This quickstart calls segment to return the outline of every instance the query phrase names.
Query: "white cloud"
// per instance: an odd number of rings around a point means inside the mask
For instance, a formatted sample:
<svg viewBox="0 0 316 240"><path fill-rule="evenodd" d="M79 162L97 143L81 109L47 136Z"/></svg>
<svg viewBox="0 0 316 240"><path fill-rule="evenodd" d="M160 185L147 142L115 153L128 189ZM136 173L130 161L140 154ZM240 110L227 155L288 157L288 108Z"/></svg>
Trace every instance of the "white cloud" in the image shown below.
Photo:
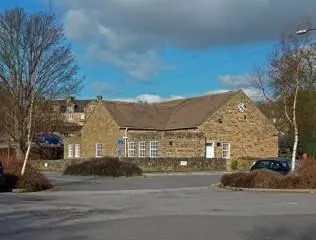
<svg viewBox="0 0 316 240"><path fill-rule="evenodd" d="M97 38L100 34L99 25L96 18L95 18L93 14L90 14L86 11L82 9L78 10L70 10L66 13L65 20L66 25L65 26L65 33L69 38L80 42L87 43L92 39Z"/></svg>
<svg viewBox="0 0 316 240"><path fill-rule="evenodd" d="M237 90L243 90L251 99L255 101L262 100L264 99L262 92L258 89L254 87L255 85L253 81L253 78L248 74L244 75L235 75L237 76L231 75L224 75L219 77L220 82L223 89L215 91L222 91Z"/></svg>
<svg viewBox="0 0 316 240"><path fill-rule="evenodd" d="M208 91L207 94L213 94L222 93L230 91L242 90L246 95L254 101L264 100L264 97L260 90L253 87L249 87L249 88L230 89L220 89Z"/></svg>
<svg viewBox="0 0 316 240"><path fill-rule="evenodd" d="M255 101L259 101L264 100L264 97L261 91L260 90L253 87L248 87L250 88L246 88L242 89L248 97Z"/></svg>
<svg viewBox="0 0 316 240"><path fill-rule="evenodd" d="M146 81L160 71L169 69L169 67L164 65L161 60L159 54L159 50L156 48L152 48L146 43L147 39L146 37L142 42L139 38L138 34L132 33L119 32L104 25L99 22L96 16L96 11L92 12L79 9L81 10L69 10L66 15L65 22L65 28L66 34L69 38L79 42L87 46L86 56L92 61L96 60L113 66L124 71L131 77L142 81ZM137 45L137 51L133 50Z"/></svg>
<svg viewBox="0 0 316 240"><path fill-rule="evenodd" d="M245 75L238 76L230 75L224 75L219 77L220 82L223 87L226 87L232 89L250 88L254 86L253 78L249 75L247 74Z"/></svg>
<svg viewBox="0 0 316 240"><path fill-rule="evenodd" d="M182 99L183 99L187 98L182 96L176 95L169 95L171 96L165 98L160 96L161 95L149 94L143 94L139 95L134 98L126 98L110 99L114 101L133 102L142 102L153 103L166 101ZM264 99L262 94L261 94L260 90L253 88L245 88L240 90L243 90L252 100L256 101ZM214 90L209 91L204 95L213 94L224 93L232 90L228 89L216 89Z"/></svg>
<svg viewBox="0 0 316 240"><path fill-rule="evenodd" d="M209 95L213 94L224 93L229 91L231 90L225 89L217 89L209 91L205 94L211 94Z"/></svg>
<svg viewBox="0 0 316 240"><path fill-rule="evenodd" d="M159 56L160 51L167 43L181 49L197 49L201 50L220 45L231 45L246 44L261 41L268 41L277 39L282 32L290 27L296 27L304 18L309 17L311 22L316 22L316 0L240 0L236 1L228 0L98 0L69 0L65 1L56 0L54 1L63 6L66 12L65 25L67 36L73 40L80 42L94 48L93 56L126 71L129 75L142 80L150 77L157 72L165 69ZM148 57L148 53L155 55Z"/></svg>
<svg viewBox="0 0 316 240"><path fill-rule="evenodd" d="M101 48L97 45L92 45L88 48L88 52L87 52L89 59L94 60L98 60L105 63L108 63L118 68L123 70L130 76L134 78L139 80L144 81L148 80L149 78L157 73L162 70L167 70L169 67L164 66L158 54L155 50L149 50L143 53L129 52L114 51L107 48Z"/></svg>
<svg viewBox="0 0 316 240"><path fill-rule="evenodd" d="M117 101L134 102L143 102L152 103L166 101L173 100L182 99L185 97L174 95L172 95L166 98L164 98L158 95L150 94L141 94L134 98L130 98L114 99L112 99Z"/></svg>

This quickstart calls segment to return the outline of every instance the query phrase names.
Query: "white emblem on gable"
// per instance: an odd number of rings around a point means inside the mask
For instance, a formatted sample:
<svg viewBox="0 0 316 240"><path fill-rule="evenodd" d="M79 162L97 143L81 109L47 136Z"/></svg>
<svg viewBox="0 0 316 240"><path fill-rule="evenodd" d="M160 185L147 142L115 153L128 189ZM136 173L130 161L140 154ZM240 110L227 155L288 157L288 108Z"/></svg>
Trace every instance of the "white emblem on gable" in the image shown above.
<svg viewBox="0 0 316 240"><path fill-rule="evenodd" d="M243 113L244 112L246 111L246 107L244 103L240 103L239 105L238 103L238 108L239 112Z"/></svg>

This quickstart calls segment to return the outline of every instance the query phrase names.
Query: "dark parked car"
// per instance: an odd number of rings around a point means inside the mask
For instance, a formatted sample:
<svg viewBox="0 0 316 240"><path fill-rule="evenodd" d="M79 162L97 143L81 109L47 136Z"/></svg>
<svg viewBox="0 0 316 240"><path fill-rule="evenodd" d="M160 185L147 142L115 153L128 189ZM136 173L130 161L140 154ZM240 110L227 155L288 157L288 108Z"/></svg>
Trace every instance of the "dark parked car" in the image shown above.
<svg viewBox="0 0 316 240"><path fill-rule="evenodd" d="M284 175L288 174L291 170L291 166L290 161L286 160L269 159L265 159L263 160L259 160L255 161L251 168L250 167L250 171L261 170L268 170L277 172Z"/></svg>

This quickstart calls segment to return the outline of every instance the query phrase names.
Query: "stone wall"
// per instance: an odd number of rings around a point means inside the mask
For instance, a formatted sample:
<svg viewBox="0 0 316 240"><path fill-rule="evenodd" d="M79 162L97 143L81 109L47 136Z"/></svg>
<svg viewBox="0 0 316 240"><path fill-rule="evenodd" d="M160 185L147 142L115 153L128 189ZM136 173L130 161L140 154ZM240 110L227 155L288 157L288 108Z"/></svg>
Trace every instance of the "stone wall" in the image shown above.
<svg viewBox="0 0 316 240"><path fill-rule="evenodd" d="M102 144L102 156L117 156L117 140L122 138L119 128L110 115L102 104L101 101L96 107L94 111L90 116L88 120L82 130L81 135L82 136L81 141L81 155L83 158L90 157L96 157L96 143Z"/></svg>
<svg viewBox="0 0 316 240"><path fill-rule="evenodd" d="M194 129L190 130L163 131L128 131L128 142L134 142L136 145L136 152L138 157L139 151L139 142L144 141L146 142L146 156L149 157L150 145L150 141L154 141L154 140L158 142L158 157L162 158L183 157L203 157L205 153L205 140L204 135Z"/></svg>
<svg viewBox="0 0 316 240"><path fill-rule="evenodd" d="M129 161L136 164L146 172L178 172L201 171L225 171L227 167L225 160L221 159L213 159L209 160L205 158L201 157L202 158L160 158L154 159L144 158L134 159L130 160L129 158L124 161Z"/></svg>
<svg viewBox="0 0 316 240"><path fill-rule="evenodd" d="M80 149L81 147L81 137L78 133L78 135L73 135L65 137L64 138L64 158L67 159L68 157L68 150L69 144L72 144L73 146L73 151L75 150L75 146L76 144L80 144ZM81 153L81 150L80 151ZM73 153L74 155L74 152Z"/></svg>
<svg viewBox="0 0 316 240"><path fill-rule="evenodd" d="M222 143L230 143L230 159L236 159L250 156L258 158L265 157L278 157L278 133L272 123L264 116L250 99L246 95L241 92L241 93L235 96L227 102L224 106L220 108L205 122L199 127L200 131L204 134L207 140L211 140L215 142L215 158L222 158ZM246 107L245 112L239 112L238 105L243 102Z"/></svg>
<svg viewBox="0 0 316 240"><path fill-rule="evenodd" d="M231 159L227 161L227 170L231 171L246 171L250 170L250 169L253 164L257 159L253 158L246 158L244 159Z"/></svg>
<svg viewBox="0 0 316 240"><path fill-rule="evenodd" d="M72 165L72 164L84 162L87 159L66 159L62 160L31 160L30 162L33 166L42 171L53 172L63 172L68 165Z"/></svg>
<svg viewBox="0 0 316 240"><path fill-rule="evenodd" d="M225 171L227 166L226 160L220 159L214 159L210 160L203 158L159 158L155 159L143 158L137 158L133 159L127 158L123 158L122 161L131 162L137 164L145 172L179 172L202 171ZM89 161L89 159L66 159L64 160L53 160L49 161L39 160L32 160L31 164L42 171L57 172L63 172L67 166L72 164L81 163L85 161Z"/></svg>

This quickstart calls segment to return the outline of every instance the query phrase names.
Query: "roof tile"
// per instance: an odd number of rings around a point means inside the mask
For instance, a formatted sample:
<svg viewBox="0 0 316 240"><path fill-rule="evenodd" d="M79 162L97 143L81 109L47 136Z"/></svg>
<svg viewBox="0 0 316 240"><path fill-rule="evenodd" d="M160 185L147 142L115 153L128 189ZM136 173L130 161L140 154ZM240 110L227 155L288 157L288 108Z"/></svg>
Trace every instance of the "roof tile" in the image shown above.
<svg viewBox="0 0 316 240"><path fill-rule="evenodd" d="M221 106L227 102L230 98L238 92L229 91L231 92L220 93L185 99L175 100L151 104L147 103L136 103L112 101L104 101L103 103L106 109L111 115L117 124L121 127L125 127L139 129L168 130L177 129L182 129L198 127L201 124L213 113Z"/></svg>

